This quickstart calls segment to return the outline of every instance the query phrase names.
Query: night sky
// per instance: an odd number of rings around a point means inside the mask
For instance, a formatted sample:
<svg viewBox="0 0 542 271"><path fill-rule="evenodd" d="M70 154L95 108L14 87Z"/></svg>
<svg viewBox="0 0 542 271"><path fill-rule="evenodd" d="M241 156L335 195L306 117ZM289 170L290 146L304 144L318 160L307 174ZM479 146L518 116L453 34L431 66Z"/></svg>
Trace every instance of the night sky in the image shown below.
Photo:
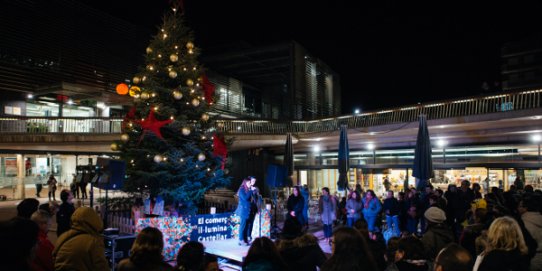
<svg viewBox="0 0 542 271"><path fill-rule="evenodd" d="M492 91L499 90L494 83L500 81L500 48L507 42L521 40L537 35L542 27L542 3L515 1L506 5L494 4L498 2L454 4L447 6L430 6L412 1L360 1L307 1L303 0L275 1L261 0L239 1L185 0L185 12L187 23L195 32L196 43L205 55L205 49L243 40L256 46L288 40L296 40L311 53L325 62L341 76L343 113L351 113L355 107L363 111L480 94L489 91L481 89L483 82L488 82ZM137 1L119 0L79 0L96 8L153 31L160 24L162 15L169 6L168 0L141 0Z"/></svg>

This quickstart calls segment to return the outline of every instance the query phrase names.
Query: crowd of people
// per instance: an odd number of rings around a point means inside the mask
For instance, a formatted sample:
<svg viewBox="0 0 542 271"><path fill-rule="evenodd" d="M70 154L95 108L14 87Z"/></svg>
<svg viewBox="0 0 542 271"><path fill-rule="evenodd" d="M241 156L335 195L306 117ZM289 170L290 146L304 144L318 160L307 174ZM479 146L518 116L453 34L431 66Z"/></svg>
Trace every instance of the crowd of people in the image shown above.
<svg viewBox="0 0 542 271"><path fill-rule="evenodd" d="M436 270L440 268L446 270L542 270L542 194L540 190L535 191L531 185L519 186L511 185L509 190L505 192L497 187L492 187L483 192L480 185L476 183L471 185L469 181L463 180L459 188L451 183L445 192L428 184L422 192L412 188L398 194L396 199L393 191L388 189L386 199L380 200L372 190L363 191L359 185L355 188L348 191L343 199L329 195L329 188L322 188L319 203L319 213L325 240L332 244L334 251L327 263L331 261L336 253L337 232L346 233L342 227L358 229L361 233L369 248L365 250L363 246L355 248L364 250L367 256L373 260L377 270ZM327 270L348 270L338 268L357 257L344 256L345 251L334 264L322 266ZM440 258L445 257L448 262L451 256L457 257L455 267L451 266L447 269ZM331 236L332 226L341 226L335 229L334 238ZM463 269L456 269L460 266L468 266ZM356 263L351 261L352 269Z"/></svg>
<svg viewBox="0 0 542 271"><path fill-rule="evenodd" d="M318 204L324 239L331 247L331 255L325 255L317 236L307 231L305 188L296 186L287 201L288 214L280 235L275 241L266 237L250 238L252 216L261 199L253 177L247 177L238 190L239 204L237 211L241 218L239 244L250 247L241 264L242 270L320 270L431 271L542 270L542 236L541 191L535 191L528 185L518 189L514 184L505 192L495 186L483 192L479 185L463 181L459 188L450 184L446 192L428 185L423 192L412 189L396 194L390 190L382 201L370 190L364 191L359 187L349 190L345 202L330 194L329 188L322 188ZM4 245L0 249L0 270L110 270L101 233L103 229L102 219L94 209L82 206L77 208L73 207L73 196L69 190L63 190L60 195L63 205L40 204L36 199L25 199L17 206L18 216L0 223L0 239ZM118 271L145 270L219 270L217 257L206 254L203 244L193 241L185 243L178 253L175 266L163 260L164 236L158 229L149 227L139 232L128 256L117 265ZM57 220L59 237L54 244L48 240L47 234L54 216Z"/></svg>

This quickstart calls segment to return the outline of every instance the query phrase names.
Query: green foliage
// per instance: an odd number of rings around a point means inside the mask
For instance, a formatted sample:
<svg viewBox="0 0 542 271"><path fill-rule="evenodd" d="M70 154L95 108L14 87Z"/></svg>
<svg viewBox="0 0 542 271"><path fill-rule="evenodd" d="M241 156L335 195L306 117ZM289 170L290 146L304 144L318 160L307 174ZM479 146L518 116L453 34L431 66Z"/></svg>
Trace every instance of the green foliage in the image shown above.
<svg viewBox="0 0 542 271"><path fill-rule="evenodd" d="M198 49L192 46L193 34L183 23L183 18L181 14L172 13L165 16L163 24L151 41L146 53L145 65L135 77L131 85L141 88L133 91L135 95L134 99L135 117L124 124L124 134L130 138L126 141L117 141L122 158L127 162L127 172L128 178L123 187L126 192L135 193L148 193L154 196L159 195L167 202L179 202L184 213L193 213L198 202L202 200L205 192L211 189L228 185L230 180L221 169L221 158L213 155L214 122L212 118L207 119L202 117L210 111L210 105L205 101L202 77L202 69L197 61ZM148 117L150 110L154 110L155 118L159 121L170 119L174 120L160 129L163 138L159 138L156 134L141 127L141 120ZM174 93L182 93L182 99L175 98ZM189 134L182 134L182 128L191 130ZM155 158L166 158L156 163Z"/></svg>

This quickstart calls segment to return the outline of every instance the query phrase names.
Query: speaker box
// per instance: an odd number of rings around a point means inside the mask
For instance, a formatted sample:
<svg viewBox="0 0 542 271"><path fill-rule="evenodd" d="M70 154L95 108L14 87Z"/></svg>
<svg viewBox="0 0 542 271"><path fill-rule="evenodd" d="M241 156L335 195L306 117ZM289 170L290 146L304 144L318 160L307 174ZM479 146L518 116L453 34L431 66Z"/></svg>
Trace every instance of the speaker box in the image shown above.
<svg viewBox="0 0 542 271"><path fill-rule="evenodd" d="M284 187L290 185L287 179L287 174L286 169L283 165L270 164L267 168L266 182L268 186L272 188L279 187Z"/></svg>
<svg viewBox="0 0 542 271"><path fill-rule="evenodd" d="M112 190L118 190L122 188L122 184L124 180L126 172L126 165L125 161L121 160L117 160L104 158L99 157L97 161L96 170L96 174L93 180L95 185L101 189Z"/></svg>

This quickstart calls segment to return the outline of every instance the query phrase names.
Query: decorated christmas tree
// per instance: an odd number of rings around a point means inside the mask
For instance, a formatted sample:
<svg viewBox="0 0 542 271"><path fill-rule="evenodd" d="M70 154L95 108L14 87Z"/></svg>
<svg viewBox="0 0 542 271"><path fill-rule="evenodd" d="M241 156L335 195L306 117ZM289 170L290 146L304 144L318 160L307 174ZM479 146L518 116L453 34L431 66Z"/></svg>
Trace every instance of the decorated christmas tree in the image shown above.
<svg viewBox="0 0 542 271"><path fill-rule="evenodd" d="M120 155L127 165L127 178L123 186L124 191L132 193L148 193L152 196L161 196L167 202L179 204L183 213L193 213L198 202L202 201L204 193L210 189L226 186L230 179L224 175L224 161L227 150L222 136L215 133L213 117L209 113L216 97L213 85L209 82L197 60L199 51L193 42L193 33L184 25L183 14L174 8L172 12L165 15L162 25L146 49L145 64L133 78L130 84L119 84L116 91L120 94L128 94L133 98L134 104L122 123L123 133L120 140L112 144L111 149L120 151Z"/></svg>

